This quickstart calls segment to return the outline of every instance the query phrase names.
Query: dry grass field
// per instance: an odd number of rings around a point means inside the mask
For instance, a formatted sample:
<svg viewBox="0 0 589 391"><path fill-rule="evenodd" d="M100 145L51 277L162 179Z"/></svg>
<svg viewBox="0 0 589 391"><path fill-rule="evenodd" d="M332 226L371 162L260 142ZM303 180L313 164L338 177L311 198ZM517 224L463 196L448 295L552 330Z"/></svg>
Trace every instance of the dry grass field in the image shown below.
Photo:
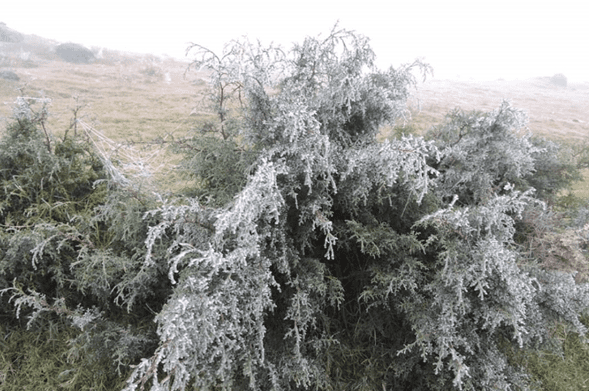
<svg viewBox="0 0 589 391"><path fill-rule="evenodd" d="M0 79L0 120L7 120L11 115L15 100L23 90L26 96L51 98L49 129L58 135L69 127L74 107L81 106L78 116L113 140L138 145L156 139L168 139L186 134L204 115L201 107L203 95L206 91L206 75L192 70L186 74L187 62L159 58L149 55L130 54L104 50L102 58L91 64L74 64L61 61L50 49L57 43L35 36L28 36L23 43L15 44L0 43L0 68L14 71L20 77L19 81ZM446 113L455 108L488 111L497 108L503 99L510 99L514 106L525 110L529 117L529 129L532 133L559 141L584 142L589 138L589 83L571 83L565 88L552 84L549 77L514 81L503 80L480 82L461 80L455 81L431 79L418 84L409 101L412 126L420 132L441 121ZM175 157L168 154L164 158L165 163L172 163ZM587 184L579 184L577 191L584 192Z"/></svg>
<svg viewBox="0 0 589 391"><path fill-rule="evenodd" d="M92 64L74 64L56 60L42 62L36 67L10 67L20 77L19 81L0 80L0 117L10 117L15 99L21 94L18 89L24 87L25 95L33 97L46 97L51 99L49 126L58 133L68 126L73 114L72 110L78 103L83 106L80 114L86 116L85 121L92 122L107 135L116 140L143 140L184 130L191 125L190 113L200 98L198 93L204 89L205 83L195 71L185 75L187 64L179 61L161 59L151 56L128 55L113 53L109 60L99 60Z"/></svg>

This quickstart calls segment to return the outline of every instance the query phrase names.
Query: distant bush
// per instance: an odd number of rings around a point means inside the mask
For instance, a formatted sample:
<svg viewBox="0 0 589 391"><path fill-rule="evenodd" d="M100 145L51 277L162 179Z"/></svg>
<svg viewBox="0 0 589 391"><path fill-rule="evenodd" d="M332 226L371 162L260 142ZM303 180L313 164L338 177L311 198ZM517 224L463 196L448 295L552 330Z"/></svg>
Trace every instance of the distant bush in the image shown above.
<svg viewBox="0 0 589 391"><path fill-rule="evenodd" d="M144 66L140 71L140 73L146 76L147 76L147 81L155 81L162 80L164 77L164 73L161 67L155 64L151 64Z"/></svg>
<svg viewBox="0 0 589 391"><path fill-rule="evenodd" d="M560 73L552 76L550 80L552 84L563 87L567 87L567 79L565 75Z"/></svg>
<svg viewBox="0 0 589 391"><path fill-rule="evenodd" d="M93 52L80 44L72 43L64 43L56 47L56 54L65 61L73 63L86 64L93 62L95 59Z"/></svg>
<svg viewBox="0 0 589 391"><path fill-rule="evenodd" d="M0 78L2 79L16 81L20 80L20 79L17 74L13 71L7 70L4 70L0 71Z"/></svg>

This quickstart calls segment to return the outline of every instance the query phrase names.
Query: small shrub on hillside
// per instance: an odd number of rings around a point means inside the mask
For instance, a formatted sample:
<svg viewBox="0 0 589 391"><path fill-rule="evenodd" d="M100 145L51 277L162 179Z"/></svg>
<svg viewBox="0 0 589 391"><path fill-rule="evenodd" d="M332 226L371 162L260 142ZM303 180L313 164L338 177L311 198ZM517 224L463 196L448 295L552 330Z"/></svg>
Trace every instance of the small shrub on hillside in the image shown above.
<svg viewBox="0 0 589 391"><path fill-rule="evenodd" d="M145 75L149 77L162 78L163 74L162 70L158 67L151 65L153 66L148 66L142 69L140 72Z"/></svg>
<svg viewBox="0 0 589 391"><path fill-rule="evenodd" d="M555 85L563 87L567 87L567 77L563 74L559 73L554 75L550 78L551 83Z"/></svg>
<svg viewBox="0 0 589 391"><path fill-rule="evenodd" d="M80 64L86 64L91 63L95 61L95 57L91 50L87 48L80 44L72 43L65 43L57 46L55 49L56 54L63 60L67 62L75 63Z"/></svg>
<svg viewBox="0 0 589 391"><path fill-rule="evenodd" d="M164 77L164 72L161 66L161 61L154 57L144 59L145 65L141 66L140 73L149 78L147 80L162 80Z"/></svg>
<svg viewBox="0 0 589 391"><path fill-rule="evenodd" d="M18 75L13 71L7 70L3 70L1 71L0 72L0 79L15 81L19 81L20 79Z"/></svg>

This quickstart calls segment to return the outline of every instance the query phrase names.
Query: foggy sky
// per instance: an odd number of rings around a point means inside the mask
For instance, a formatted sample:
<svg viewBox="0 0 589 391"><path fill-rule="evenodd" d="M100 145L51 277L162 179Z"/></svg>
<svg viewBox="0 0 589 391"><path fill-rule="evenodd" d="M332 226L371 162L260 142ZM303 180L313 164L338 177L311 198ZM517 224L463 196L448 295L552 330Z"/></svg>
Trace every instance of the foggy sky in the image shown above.
<svg viewBox="0 0 589 391"><path fill-rule="evenodd" d="M583 2L569 0L536 2L516 0L468 1L402 1L348 0L330 1L316 0L278 1L261 0L239 1L229 0L216 2L165 0L156 5L151 2L122 0L67 0L37 1L19 0L2 6L0 20L15 30L65 42L72 42L140 53L166 54L178 58L185 58L185 50L189 42L198 43L218 52L224 43L243 35L269 43L278 43L288 50L294 42L301 42L305 36L327 35L338 19L340 27L353 30L370 38L379 67L397 66L420 57L433 66L436 78L512 79L545 76L562 73L573 81L589 81L589 12Z"/></svg>

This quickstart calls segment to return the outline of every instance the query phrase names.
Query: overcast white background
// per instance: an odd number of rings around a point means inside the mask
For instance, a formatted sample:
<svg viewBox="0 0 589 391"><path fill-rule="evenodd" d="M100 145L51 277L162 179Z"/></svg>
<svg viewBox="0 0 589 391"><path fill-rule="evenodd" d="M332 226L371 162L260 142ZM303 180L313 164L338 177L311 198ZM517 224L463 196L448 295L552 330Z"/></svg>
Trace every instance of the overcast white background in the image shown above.
<svg viewBox="0 0 589 391"><path fill-rule="evenodd" d="M373 0L339 1L307 0L285 1L274 0L142 1L120 0L45 0L37 1L18 0L4 2L0 8L0 20L15 30L64 42L73 42L141 53L165 54L183 59L188 42L196 42L217 51L229 40L244 35L265 43L276 42L288 49L293 42L300 42L308 35L327 34L338 19L341 27L355 31L369 37L381 68L408 62L420 57L433 66L436 79L472 78L482 80L526 78L564 73L570 81L589 81L589 8L583 0L572 1L470 0L462 1L428 0L379 1Z"/></svg>

